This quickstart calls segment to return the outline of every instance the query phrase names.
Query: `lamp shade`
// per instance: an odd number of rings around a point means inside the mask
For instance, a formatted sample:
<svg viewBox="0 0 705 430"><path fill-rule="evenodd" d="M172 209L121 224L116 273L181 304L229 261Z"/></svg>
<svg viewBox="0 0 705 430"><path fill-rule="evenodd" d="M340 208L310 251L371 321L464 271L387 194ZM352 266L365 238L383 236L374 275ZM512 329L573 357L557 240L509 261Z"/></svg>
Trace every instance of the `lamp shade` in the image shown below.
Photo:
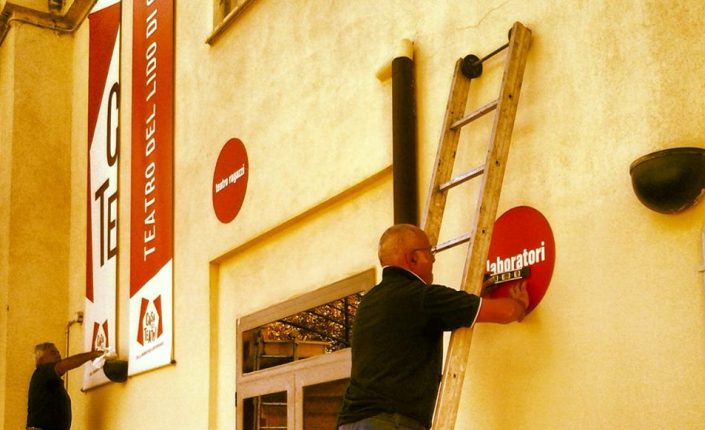
<svg viewBox="0 0 705 430"><path fill-rule="evenodd" d="M128 362L124 360L110 359L106 360L103 366L103 371L106 376L110 381L117 382L124 382L127 380L128 372Z"/></svg>
<svg viewBox="0 0 705 430"><path fill-rule="evenodd" d="M705 188L705 149L692 147L682 147L663 150L648 154L637 159L630 165L630 172L633 189L637 197L646 207L660 213L669 214L680 212L694 205L702 195Z"/></svg>

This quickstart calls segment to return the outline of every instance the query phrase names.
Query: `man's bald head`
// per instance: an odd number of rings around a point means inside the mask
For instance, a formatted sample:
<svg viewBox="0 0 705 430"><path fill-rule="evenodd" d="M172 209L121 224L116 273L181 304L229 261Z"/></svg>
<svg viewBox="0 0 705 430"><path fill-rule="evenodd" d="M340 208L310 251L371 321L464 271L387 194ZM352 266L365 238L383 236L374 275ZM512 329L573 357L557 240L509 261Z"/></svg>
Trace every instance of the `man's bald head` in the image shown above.
<svg viewBox="0 0 705 430"><path fill-rule="evenodd" d="M413 249L415 242L419 235L426 235L420 228L410 224L397 224L387 229L382 235L379 242L378 255L380 264L384 266L389 265L397 265L404 257L406 253Z"/></svg>
<svg viewBox="0 0 705 430"><path fill-rule="evenodd" d="M428 238L424 231L415 225L407 224L397 224L387 229L382 235L379 242L378 255L381 266L394 266L403 268L414 273L426 282L430 284L433 278L432 271L432 267L435 260L432 253Z"/></svg>

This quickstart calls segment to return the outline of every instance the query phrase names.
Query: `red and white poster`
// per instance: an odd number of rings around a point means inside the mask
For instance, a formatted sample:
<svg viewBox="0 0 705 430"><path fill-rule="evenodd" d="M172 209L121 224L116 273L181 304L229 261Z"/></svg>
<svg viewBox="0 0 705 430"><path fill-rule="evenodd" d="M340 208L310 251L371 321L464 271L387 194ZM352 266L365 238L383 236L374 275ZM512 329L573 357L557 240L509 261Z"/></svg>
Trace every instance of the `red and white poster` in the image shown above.
<svg viewBox="0 0 705 430"><path fill-rule="evenodd" d="M119 1L99 1L89 15L88 128L87 223L86 282L84 324L84 350L116 348L117 255L118 251L118 171L120 144L119 128L120 94L119 72L120 68L120 29L121 7ZM108 382L103 372L90 365L84 366L83 390Z"/></svg>
<svg viewBox="0 0 705 430"><path fill-rule="evenodd" d="M133 2L132 97L131 197L129 336L129 375L139 373L171 363L173 352L173 138L174 68L174 0L143 0Z"/></svg>

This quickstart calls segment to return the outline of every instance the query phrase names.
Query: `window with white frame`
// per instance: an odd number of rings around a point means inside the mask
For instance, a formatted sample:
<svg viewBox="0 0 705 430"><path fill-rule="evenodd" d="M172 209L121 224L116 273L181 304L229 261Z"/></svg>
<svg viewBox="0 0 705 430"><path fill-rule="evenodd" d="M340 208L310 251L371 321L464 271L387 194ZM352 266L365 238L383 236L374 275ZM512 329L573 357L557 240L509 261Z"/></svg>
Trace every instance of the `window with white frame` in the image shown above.
<svg viewBox="0 0 705 430"><path fill-rule="evenodd" d="M246 10L246 9L257 0L213 0L213 33L207 38L207 43L212 44L232 22Z"/></svg>
<svg viewBox="0 0 705 430"><path fill-rule="evenodd" d="M349 349L356 310L363 293L375 284L375 270L371 269L238 320L237 335L238 356L236 388L237 394L237 429L248 430L303 430L333 429L349 378L351 358Z"/></svg>

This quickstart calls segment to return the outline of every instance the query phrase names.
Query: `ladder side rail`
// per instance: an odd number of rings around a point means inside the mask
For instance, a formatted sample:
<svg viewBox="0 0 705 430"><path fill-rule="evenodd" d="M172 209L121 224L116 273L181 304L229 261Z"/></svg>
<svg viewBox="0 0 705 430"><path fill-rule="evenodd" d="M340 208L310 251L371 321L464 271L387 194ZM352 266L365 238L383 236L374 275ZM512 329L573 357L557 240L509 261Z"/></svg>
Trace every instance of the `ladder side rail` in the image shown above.
<svg viewBox="0 0 705 430"><path fill-rule="evenodd" d="M485 265L495 223L505 170L507 163L520 92L523 81L523 76L531 40L531 31L519 23L515 23L512 30L513 39L507 57L505 71L500 92L498 112L495 118L485 168L487 173L483 176L482 191L482 200L477 208L475 216L475 229L472 233L473 240L464 271L463 289L474 294L480 294L482 289L482 276L485 271Z"/></svg>
<svg viewBox="0 0 705 430"><path fill-rule="evenodd" d="M499 100L499 104L491 139L481 193L482 202L478 206L475 216L475 230L470 234L472 238L466 263L462 289L475 294L481 293L483 276L497 210L519 95L531 37L531 31L519 23L513 25ZM434 428L444 430L454 429L467 366L468 357L473 332L473 328L460 328L452 333L448 350L445 367L434 417Z"/></svg>
<svg viewBox="0 0 705 430"><path fill-rule="evenodd" d="M471 80L464 76L461 69L463 58L457 60L453 77L447 106L444 119L432 177L425 205L424 214L420 226L426 233L432 246L437 243L446 200L447 192L440 192L440 185L451 178L461 130L452 128L452 124L458 120L464 115L469 93L469 89Z"/></svg>

